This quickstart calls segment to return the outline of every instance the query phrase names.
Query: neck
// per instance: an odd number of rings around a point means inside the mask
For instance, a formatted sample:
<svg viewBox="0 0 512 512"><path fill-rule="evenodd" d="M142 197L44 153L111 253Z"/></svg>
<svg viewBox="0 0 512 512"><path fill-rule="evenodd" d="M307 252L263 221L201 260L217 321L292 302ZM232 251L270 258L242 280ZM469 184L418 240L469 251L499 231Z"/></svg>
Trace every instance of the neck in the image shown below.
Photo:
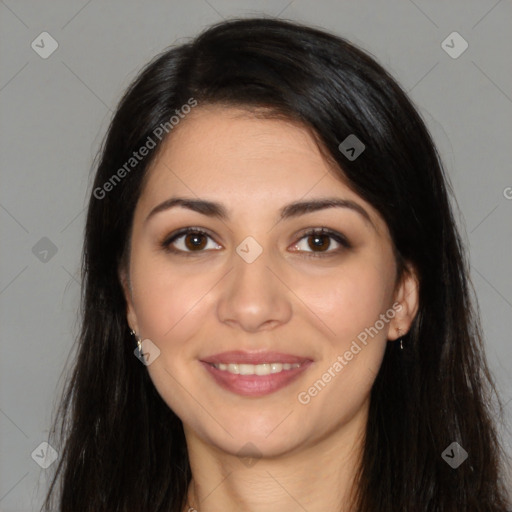
<svg viewBox="0 0 512 512"><path fill-rule="evenodd" d="M302 509L311 512L322 512L331 511L348 512L352 510L353 491L362 451L365 421L352 421L339 431L303 448L278 456L247 460L221 450L203 442L194 432L184 426L189 450L189 458L193 477L189 487L187 512L190 506L198 512L211 512L221 510L242 510L246 512L266 512L271 509L283 512L295 512Z"/></svg>

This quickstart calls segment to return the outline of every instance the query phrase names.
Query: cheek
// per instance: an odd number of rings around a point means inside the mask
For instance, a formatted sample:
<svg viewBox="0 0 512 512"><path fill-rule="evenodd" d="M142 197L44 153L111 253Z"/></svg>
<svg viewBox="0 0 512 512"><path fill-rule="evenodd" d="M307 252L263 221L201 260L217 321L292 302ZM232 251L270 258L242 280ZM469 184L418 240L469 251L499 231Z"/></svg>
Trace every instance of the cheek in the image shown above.
<svg viewBox="0 0 512 512"><path fill-rule="evenodd" d="M200 304L200 300L209 288L205 286L204 280L198 281L189 280L185 281L176 279L170 283L160 280L152 287L142 288L137 301L137 313L142 334L153 340L160 346L170 349L170 341L175 346L177 342L184 343L191 336L195 326L199 327L201 320L201 308L205 306Z"/></svg>
<svg viewBox="0 0 512 512"><path fill-rule="evenodd" d="M325 338L326 344L324 356L302 390L299 400L313 416L322 414L326 422L346 421L356 413L367 399L381 364L386 346L388 323L380 321L381 315L386 312L392 298L392 288L394 280L394 268L392 259L378 258L374 255L383 254L376 249L366 253L367 257L355 259L334 274L317 292L308 296L315 311L329 327L329 331Z"/></svg>
<svg viewBox="0 0 512 512"><path fill-rule="evenodd" d="M365 329L375 324L380 314L384 313L392 297L393 266L385 259L378 259L371 254L380 254L367 251L367 257L355 257L349 262L335 270L328 276L324 276L315 280L314 286L309 282L304 282L298 295L303 299L305 304L314 312L324 325L323 331L333 348L341 349Z"/></svg>
<svg viewBox="0 0 512 512"><path fill-rule="evenodd" d="M134 292L134 304L140 329L142 335L152 340L161 347L170 348L170 340L174 346L178 340L184 342L190 337L195 326L201 325L200 321L202 309L208 301L208 292L213 286L215 281L213 276L203 271L193 271L181 272L163 261L161 257L156 258L147 256L133 259L133 271L132 280Z"/></svg>

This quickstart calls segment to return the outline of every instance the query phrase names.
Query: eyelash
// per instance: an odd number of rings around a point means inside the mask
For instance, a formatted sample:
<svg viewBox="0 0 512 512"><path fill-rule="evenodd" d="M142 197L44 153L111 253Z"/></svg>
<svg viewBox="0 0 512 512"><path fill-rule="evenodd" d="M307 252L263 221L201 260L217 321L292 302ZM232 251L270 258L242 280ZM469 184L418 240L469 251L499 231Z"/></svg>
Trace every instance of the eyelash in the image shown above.
<svg viewBox="0 0 512 512"><path fill-rule="evenodd" d="M350 249L352 246L343 235L327 228L322 227L308 230L308 231L302 234L297 243L303 239L311 236L320 235L327 236L339 243L343 247L336 249L323 252L305 251L298 251L305 253L306 257L317 258L328 257L338 253L346 249ZM193 234L203 235L212 238L210 234L200 228L192 227L188 227L180 230L165 238L159 245L167 252L188 257L205 252L204 250L196 251L185 251L178 249L172 248L171 244L184 235Z"/></svg>

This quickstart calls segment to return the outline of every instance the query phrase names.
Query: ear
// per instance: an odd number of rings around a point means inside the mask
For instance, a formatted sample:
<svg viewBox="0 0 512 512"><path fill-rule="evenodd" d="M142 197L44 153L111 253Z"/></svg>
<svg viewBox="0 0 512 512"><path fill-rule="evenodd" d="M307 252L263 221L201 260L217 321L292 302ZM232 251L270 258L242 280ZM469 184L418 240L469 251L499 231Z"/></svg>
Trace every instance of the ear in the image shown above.
<svg viewBox="0 0 512 512"><path fill-rule="evenodd" d="M133 294L132 287L127 269L123 265L119 270L118 274L127 304L127 313L126 311L127 322L130 328L137 333L139 333L138 323L135 311L133 304Z"/></svg>
<svg viewBox="0 0 512 512"><path fill-rule="evenodd" d="M394 296L394 303L399 303L392 309L395 309L395 316L390 322L388 333L388 340L395 340L404 335L408 332L419 308L419 281L417 271L412 264L407 263L401 279L396 288Z"/></svg>

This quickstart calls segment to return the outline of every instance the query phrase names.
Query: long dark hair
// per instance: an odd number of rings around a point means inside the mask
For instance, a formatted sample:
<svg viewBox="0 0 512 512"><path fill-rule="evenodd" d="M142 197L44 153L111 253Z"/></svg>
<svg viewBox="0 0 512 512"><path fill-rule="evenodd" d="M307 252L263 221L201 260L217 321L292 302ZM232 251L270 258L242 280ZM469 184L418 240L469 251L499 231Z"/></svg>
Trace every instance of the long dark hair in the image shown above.
<svg viewBox="0 0 512 512"><path fill-rule="evenodd" d="M73 372L66 387L49 441L61 454L44 506L49 511L58 488L60 512L94 511L181 512L191 476L182 423L161 398L133 351L136 345L126 322L126 303L118 272L125 265L134 211L147 170L164 138L155 137L155 128L165 125L172 136L169 119L193 98L198 106L212 104L235 106L299 121L313 132L326 157L338 165L340 178L377 210L388 225L396 249L399 273L404 271L404 262L412 263L419 276L419 310L403 342L404 351L387 342L383 363L373 386L363 455L357 481L357 508L358 512L467 511L505 512L507 505L496 420L504 414L485 360L478 309L469 278L469 266L451 209L449 181L425 124L400 86L369 54L343 39L308 26L272 19L229 20L209 28L190 42L170 49L156 57L140 73L121 100L104 141L89 203L83 251L82 325ZM441 455L452 442L458 442L468 453L468 459L454 470ZM349 159L337 146L352 133L365 144L365 150L357 159ZM137 149L146 144L150 136L157 147L131 170L119 173Z"/></svg>

